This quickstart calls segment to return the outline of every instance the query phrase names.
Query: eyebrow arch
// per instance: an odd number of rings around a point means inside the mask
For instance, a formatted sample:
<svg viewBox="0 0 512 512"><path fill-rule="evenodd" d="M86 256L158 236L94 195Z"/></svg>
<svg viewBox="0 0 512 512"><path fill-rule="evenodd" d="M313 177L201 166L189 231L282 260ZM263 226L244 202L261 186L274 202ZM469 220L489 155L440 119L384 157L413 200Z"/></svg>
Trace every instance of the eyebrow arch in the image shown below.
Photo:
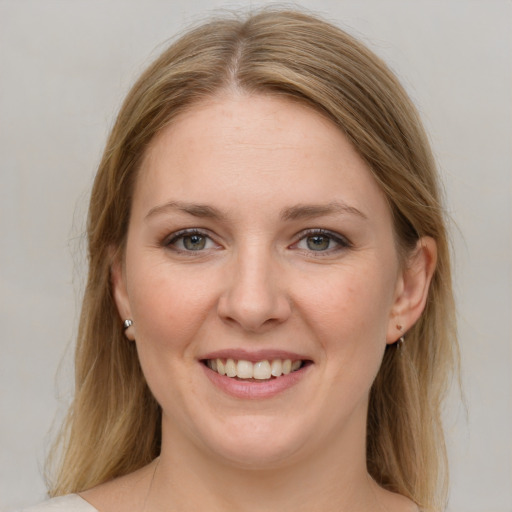
<svg viewBox="0 0 512 512"><path fill-rule="evenodd" d="M353 214L367 221L366 215L356 208L340 202L330 202L332 203L315 205L301 204L286 208L281 211L280 217L286 221L309 219L321 216L326 216L336 214ZM175 201L170 202L151 208L145 218L147 220L153 216L172 210L176 210L200 218L208 218L216 220L225 220L225 216L221 211L214 207L208 205Z"/></svg>
<svg viewBox="0 0 512 512"><path fill-rule="evenodd" d="M332 202L327 204L311 205L298 205L284 209L281 213L281 218L284 220L295 220L308 219L316 217L337 214L348 214L355 215L367 221L367 216L362 212L356 208L340 202Z"/></svg>
<svg viewBox="0 0 512 512"><path fill-rule="evenodd" d="M216 220L222 220L226 217L217 209L208 205L191 203L176 201L170 201L170 202L151 208L145 218L145 221L158 214L166 212L170 210L176 210L200 218L210 218Z"/></svg>

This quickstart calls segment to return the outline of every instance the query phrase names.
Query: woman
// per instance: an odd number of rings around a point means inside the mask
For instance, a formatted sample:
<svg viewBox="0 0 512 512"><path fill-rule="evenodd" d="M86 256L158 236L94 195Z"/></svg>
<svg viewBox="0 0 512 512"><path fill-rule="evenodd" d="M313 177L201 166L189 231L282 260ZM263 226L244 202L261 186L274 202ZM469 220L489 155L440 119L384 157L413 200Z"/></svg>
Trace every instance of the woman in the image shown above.
<svg viewBox="0 0 512 512"><path fill-rule="evenodd" d="M447 469L439 407L457 354L448 245L433 158L416 111L395 77L375 55L344 32L316 18L296 12L265 10L242 20L232 18L211 21L186 34L161 55L132 88L113 128L93 187L88 220L89 276L83 304L76 356L76 393L61 439L56 475L49 485L53 500L32 510L120 511L341 510L382 511L443 510L446 501Z"/></svg>

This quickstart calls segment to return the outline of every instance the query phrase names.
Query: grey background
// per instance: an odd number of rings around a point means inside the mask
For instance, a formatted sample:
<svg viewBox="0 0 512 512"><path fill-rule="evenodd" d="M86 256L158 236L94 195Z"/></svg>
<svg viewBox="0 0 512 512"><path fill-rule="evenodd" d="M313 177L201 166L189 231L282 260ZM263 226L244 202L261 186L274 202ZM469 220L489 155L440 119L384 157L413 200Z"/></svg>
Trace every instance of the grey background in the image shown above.
<svg viewBox="0 0 512 512"><path fill-rule="evenodd" d="M41 469L50 441L72 393L72 346L84 274L82 233L88 193L108 130L122 99L135 77L158 53L166 39L215 8L262 5L256 2L125 0L0 0L0 510L7 512L45 497ZM463 377L469 415L453 393L447 405L446 421L452 469L451 512L512 512L512 289L512 235L511 231L512 167L512 3L507 0L367 0L353 1L305 0L297 3L320 13L363 39L396 70L422 113L440 164L446 188L448 209L454 221L455 274L463 364Z"/></svg>

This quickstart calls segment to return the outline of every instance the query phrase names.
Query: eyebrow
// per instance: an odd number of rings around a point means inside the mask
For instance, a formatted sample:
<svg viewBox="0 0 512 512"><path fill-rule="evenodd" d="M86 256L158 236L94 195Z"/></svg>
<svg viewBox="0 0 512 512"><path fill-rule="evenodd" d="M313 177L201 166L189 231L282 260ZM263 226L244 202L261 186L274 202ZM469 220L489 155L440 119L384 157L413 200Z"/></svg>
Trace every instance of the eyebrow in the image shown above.
<svg viewBox="0 0 512 512"><path fill-rule="evenodd" d="M331 202L324 205L310 205L306 204L302 205L298 205L284 209L281 213L281 218L284 220L300 220L337 214L349 214L357 216L367 221L367 216L361 211L354 207L341 202Z"/></svg>
<svg viewBox="0 0 512 512"><path fill-rule="evenodd" d="M175 201L170 201L170 202L151 208L145 218L146 220L158 214L166 212L170 210L176 210L200 218L210 218L216 220L224 220L225 216L221 211L208 205Z"/></svg>
<svg viewBox="0 0 512 512"><path fill-rule="evenodd" d="M280 218L286 221L310 219L312 218L337 214L348 214L357 216L367 221L367 216L362 212L354 207L341 202L331 202L327 204L301 204L283 209L280 213ZM145 218L146 220L156 215L172 210L177 210L195 217L202 218L208 218L216 220L226 220L226 215L216 208L208 205L175 201L170 202L151 208Z"/></svg>

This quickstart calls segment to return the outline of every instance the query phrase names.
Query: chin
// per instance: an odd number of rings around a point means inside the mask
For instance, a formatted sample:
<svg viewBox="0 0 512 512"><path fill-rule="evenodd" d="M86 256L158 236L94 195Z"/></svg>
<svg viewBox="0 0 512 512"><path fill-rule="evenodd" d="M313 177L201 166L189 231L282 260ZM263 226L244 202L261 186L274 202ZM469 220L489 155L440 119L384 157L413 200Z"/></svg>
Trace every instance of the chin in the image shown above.
<svg viewBox="0 0 512 512"><path fill-rule="evenodd" d="M209 436L210 451L230 465L243 469L254 470L276 468L288 464L299 456L305 444L305 434L298 429L293 429L287 419L283 417L283 422L270 421L257 417L245 417L222 427L222 431L215 436Z"/></svg>

